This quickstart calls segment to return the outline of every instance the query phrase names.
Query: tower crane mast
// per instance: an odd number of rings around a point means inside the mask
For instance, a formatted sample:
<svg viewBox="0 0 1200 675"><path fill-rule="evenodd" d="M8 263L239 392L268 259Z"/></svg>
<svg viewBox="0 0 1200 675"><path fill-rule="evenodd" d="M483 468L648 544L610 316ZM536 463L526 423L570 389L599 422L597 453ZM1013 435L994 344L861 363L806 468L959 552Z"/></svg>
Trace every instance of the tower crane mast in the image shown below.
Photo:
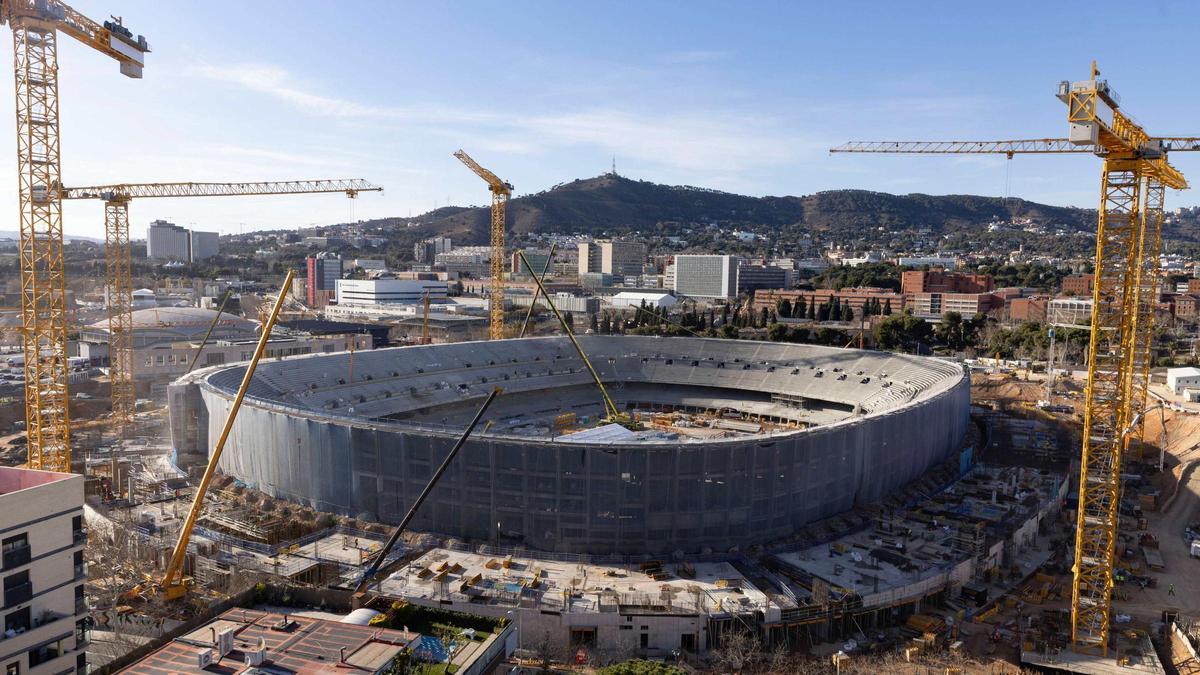
<svg viewBox="0 0 1200 675"><path fill-rule="evenodd" d="M1167 161L1168 153L1200 150L1200 137L1154 137L1121 110L1119 99L1092 63L1091 79L1060 83L1057 96L1068 108L1069 137L1002 141L900 141L850 142L830 151L896 154L1004 154L1010 159L1017 154L1093 153L1103 161L1095 256L1095 270L1080 475L1080 501L1077 520L1072 605L1072 646L1078 651L1107 654L1123 457L1131 435L1141 435L1151 357L1155 296L1159 278L1158 259L1161 243L1165 189L1187 189L1187 180Z"/></svg>
<svg viewBox="0 0 1200 675"><path fill-rule="evenodd" d="M66 283L64 273L61 201L53 189L61 181L57 50L59 33L66 35L117 61L123 75L140 79L148 46L144 36L135 36L117 20L100 24L57 0L0 0L0 23L8 24L13 33L17 136L17 158L21 281L22 339L25 362L25 404L29 467L57 471L71 470L68 380Z"/></svg>
<svg viewBox="0 0 1200 675"><path fill-rule="evenodd" d="M489 297L489 339L504 339L504 269L506 225L506 205L511 195L513 186L479 164L460 148L453 155L486 182L492 195L490 238L491 252L490 269L491 277Z"/></svg>
<svg viewBox="0 0 1200 675"><path fill-rule="evenodd" d="M352 199L362 192L382 191L382 187L361 179L324 179L320 180L252 182L192 182L126 183L81 187L56 187L57 198L61 200L97 199L103 201L105 210L105 238L106 260L105 293L108 308L110 377L113 420L122 435L132 428L136 406L136 398L133 377L132 293L131 254L128 210L130 201L135 198L214 197L326 193L343 193Z"/></svg>

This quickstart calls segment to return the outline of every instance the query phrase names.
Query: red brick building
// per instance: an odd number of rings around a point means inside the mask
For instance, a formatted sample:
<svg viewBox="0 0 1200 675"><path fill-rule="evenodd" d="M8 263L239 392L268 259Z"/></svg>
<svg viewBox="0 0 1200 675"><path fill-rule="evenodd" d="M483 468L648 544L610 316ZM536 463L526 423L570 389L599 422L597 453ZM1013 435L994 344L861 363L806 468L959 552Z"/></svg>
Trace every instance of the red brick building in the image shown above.
<svg viewBox="0 0 1200 675"><path fill-rule="evenodd" d="M1007 304L1009 319L1013 321L1027 321L1044 322L1046 318L1048 298L1044 296L1032 296L1034 297L1016 298L1009 300Z"/></svg>
<svg viewBox="0 0 1200 675"><path fill-rule="evenodd" d="M795 308L798 299L803 299L806 307L814 305L819 306L836 297L841 305L849 305L857 316L861 316L863 307L872 300L877 300L881 308L889 304L894 313L900 313L904 307L903 296L889 289L870 287L856 287L837 290L828 289L806 290L788 290L780 289L755 291L753 309L759 313L763 307L775 311L779 302L785 299Z"/></svg>
<svg viewBox="0 0 1200 675"><path fill-rule="evenodd" d="M935 270L916 270L903 272L901 280L901 292L905 297L923 293L940 293L975 294L991 292L994 288L992 276L984 274L970 274L933 269Z"/></svg>
<svg viewBox="0 0 1200 675"><path fill-rule="evenodd" d="M1094 275L1090 274L1082 274L1080 275L1070 275L1063 278L1061 285L1061 291L1063 295L1080 296L1091 296L1093 292Z"/></svg>

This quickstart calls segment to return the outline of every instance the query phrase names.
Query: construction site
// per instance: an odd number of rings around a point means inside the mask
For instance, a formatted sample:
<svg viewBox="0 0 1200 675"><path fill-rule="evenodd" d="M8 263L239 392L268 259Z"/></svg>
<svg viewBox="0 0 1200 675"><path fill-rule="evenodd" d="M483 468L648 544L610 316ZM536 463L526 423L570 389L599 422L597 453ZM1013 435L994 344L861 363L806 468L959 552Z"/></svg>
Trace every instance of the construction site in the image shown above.
<svg viewBox="0 0 1200 675"><path fill-rule="evenodd" d="M1046 364L980 368L957 353L937 356L720 337L577 334L543 284L553 250L539 276L522 251L507 255L505 209L514 187L462 151L450 153L483 181L490 199L486 319L489 339L432 344L428 290L409 320L422 334L404 346L378 346L373 334L335 327L323 333L280 326L282 314L308 319L320 312L296 299L295 268L245 296L237 318L218 306L134 310L129 209L144 199L329 194L354 198L383 189L363 179L63 185L59 149L57 39L64 35L118 62L122 75L140 79L150 45L115 19L98 23L56 0L2 0L0 19L14 30L19 183L20 349L9 365L21 371L25 421L12 420L0 456L33 477L5 480L0 492L43 510L3 531L70 517L62 547L31 553L30 536L5 536L3 554L6 623L0 646L7 672L312 672L338 667L381 673L415 658L418 672L481 673L520 668L584 672L637 657L671 663L688 672L852 672L888 657L888 672L1049 672L1166 674L1200 672L1199 478L1200 410L1167 403L1151 370L1165 192L1188 187L1169 154L1200 149L1196 138L1154 137L1131 118L1093 64L1090 78L1059 84L1070 136L1028 141L848 143L833 152L939 154L1092 154L1103 166L1086 370L1057 375L1052 344ZM62 218L63 200L100 201L104 208L103 318L74 325L69 318ZM505 313L506 260L531 272L535 290L522 326ZM37 560L60 553L69 609L50 608ZM526 336L539 301L553 317L548 336ZM78 485L81 505L56 503ZM785 668L766 665L772 653L791 659ZM91 356L68 355L70 341Z"/></svg>

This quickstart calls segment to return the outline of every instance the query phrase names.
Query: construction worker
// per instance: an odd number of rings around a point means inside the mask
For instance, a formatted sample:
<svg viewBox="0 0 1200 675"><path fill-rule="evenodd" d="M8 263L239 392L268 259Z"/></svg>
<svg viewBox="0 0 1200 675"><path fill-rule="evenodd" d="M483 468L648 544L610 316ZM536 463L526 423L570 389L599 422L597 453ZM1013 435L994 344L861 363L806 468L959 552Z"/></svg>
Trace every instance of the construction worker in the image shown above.
<svg viewBox="0 0 1200 675"><path fill-rule="evenodd" d="M1176 596L1175 591L1174 584L1172 583L1170 584L1169 585L1168 592L1168 596Z"/></svg>

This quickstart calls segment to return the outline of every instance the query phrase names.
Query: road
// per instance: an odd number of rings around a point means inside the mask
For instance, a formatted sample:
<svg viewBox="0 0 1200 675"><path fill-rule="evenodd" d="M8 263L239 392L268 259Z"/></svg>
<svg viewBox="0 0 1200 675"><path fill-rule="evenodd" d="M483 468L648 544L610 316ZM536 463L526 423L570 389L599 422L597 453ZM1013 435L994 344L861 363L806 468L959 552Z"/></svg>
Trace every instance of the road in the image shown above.
<svg viewBox="0 0 1200 675"><path fill-rule="evenodd" d="M1200 465L1194 465L1179 488L1179 492L1165 513L1152 513L1147 515L1149 529L1158 536L1166 570L1160 573L1150 573L1158 579L1158 587L1143 591L1132 585L1123 586L1130 594L1130 601L1116 603L1118 611L1133 611L1140 617L1151 621L1159 619L1161 610L1170 607L1178 608L1187 614L1200 615L1200 559L1190 558L1188 545L1183 538L1183 532L1188 523L1200 518ZM1170 584L1174 584L1175 596L1169 594Z"/></svg>

